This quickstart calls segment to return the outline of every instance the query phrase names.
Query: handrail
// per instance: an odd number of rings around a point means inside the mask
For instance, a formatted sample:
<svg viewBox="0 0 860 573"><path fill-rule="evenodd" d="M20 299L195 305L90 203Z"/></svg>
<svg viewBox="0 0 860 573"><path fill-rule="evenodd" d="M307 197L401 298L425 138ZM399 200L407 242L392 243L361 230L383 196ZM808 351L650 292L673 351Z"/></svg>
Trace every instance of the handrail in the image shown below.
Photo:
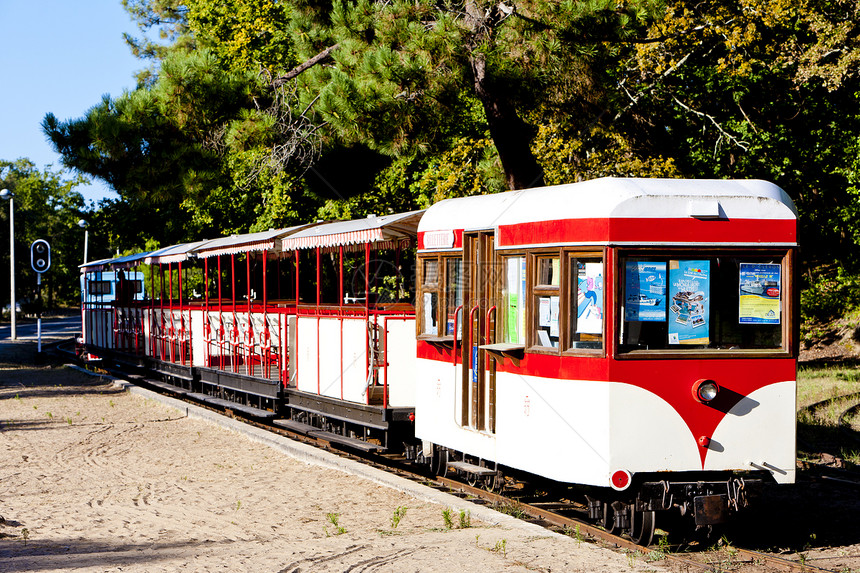
<svg viewBox="0 0 860 573"><path fill-rule="evenodd" d="M492 343L490 340L490 335L491 331L490 326L490 318L492 313L496 313L497 309L496 305L492 305L488 310L486 315L485 332L485 344L490 344L494 343L494 336ZM487 366L489 366L489 356L487 356Z"/></svg>
<svg viewBox="0 0 860 573"><path fill-rule="evenodd" d="M474 322L474 316L480 305L476 305L470 310L469 317L470 346L474 346L471 340L471 332L472 326ZM469 359L468 357L469 363L468 368L474 368L475 366L472 362L472 349L470 348L468 353ZM464 358L466 354L466 349L464 347ZM464 342L465 340L465 333L464 335ZM465 365L465 358L464 360L464 367Z"/></svg>
<svg viewBox="0 0 860 573"><path fill-rule="evenodd" d="M453 359L453 365L456 366L457 362L457 342L458 324L459 326L458 318L460 313L463 309L463 305L460 305L455 308L454 324L453 333L453 345L452 349Z"/></svg>

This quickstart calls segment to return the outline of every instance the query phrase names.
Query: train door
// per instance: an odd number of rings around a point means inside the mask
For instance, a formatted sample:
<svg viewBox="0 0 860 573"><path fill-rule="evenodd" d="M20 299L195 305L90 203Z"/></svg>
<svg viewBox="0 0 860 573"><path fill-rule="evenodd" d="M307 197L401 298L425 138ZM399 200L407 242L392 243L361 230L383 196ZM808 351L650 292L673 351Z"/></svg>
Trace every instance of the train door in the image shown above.
<svg viewBox="0 0 860 573"><path fill-rule="evenodd" d="M458 418L461 426L494 433L495 429L495 363L481 346L494 342L490 333L495 332L497 282L499 278L495 256L494 237L492 232L464 233L464 290L463 313L464 322L463 337L463 365L460 383L460 410Z"/></svg>

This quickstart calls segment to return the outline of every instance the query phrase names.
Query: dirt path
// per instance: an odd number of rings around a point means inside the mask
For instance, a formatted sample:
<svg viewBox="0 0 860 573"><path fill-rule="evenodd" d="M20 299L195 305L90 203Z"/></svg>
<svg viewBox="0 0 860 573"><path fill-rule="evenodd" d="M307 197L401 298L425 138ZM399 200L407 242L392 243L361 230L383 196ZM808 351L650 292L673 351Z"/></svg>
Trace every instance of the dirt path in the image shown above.
<svg viewBox="0 0 860 573"><path fill-rule="evenodd" d="M491 526L472 518L470 527L460 528L459 513L453 511L454 528L447 528L443 519L445 506L427 502L354 475L301 462L213 423L186 417L183 412L127 392L69 368L36 366L28 358L32 344L0 342L0 513L6 520L0 527L0 571L152 572L157 571L405 571L414 572L487 571L640 571L660 569L656 565L533 528L507 525ZM397 508L407 508L395 528L394 519Z"/></svg>

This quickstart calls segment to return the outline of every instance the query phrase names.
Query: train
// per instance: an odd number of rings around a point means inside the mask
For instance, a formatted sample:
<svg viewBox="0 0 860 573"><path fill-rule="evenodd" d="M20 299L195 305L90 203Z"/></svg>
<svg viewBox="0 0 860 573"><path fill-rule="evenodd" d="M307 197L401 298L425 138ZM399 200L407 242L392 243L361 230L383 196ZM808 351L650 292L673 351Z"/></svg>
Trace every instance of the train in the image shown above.
<svg viewBox="0 0 860 573"><path fill-rule="evenodd" d="M788 194L767 181L611 178L443 200L423 210L309 224L186 244L82 265L83 281L109 271L144 275L146 297L82 304L83 344L89 354L137 368L190 397L270 421L274 425L362 451L398 453L438 474L456 473L491 490L504 488L507 476L522 475L582 491L590 518L645 545L652 542L659 516L680 516L698 529L710 530L744 509L759 488L794 483L796 459L796 360L798 349L797 212Z"/></svg>

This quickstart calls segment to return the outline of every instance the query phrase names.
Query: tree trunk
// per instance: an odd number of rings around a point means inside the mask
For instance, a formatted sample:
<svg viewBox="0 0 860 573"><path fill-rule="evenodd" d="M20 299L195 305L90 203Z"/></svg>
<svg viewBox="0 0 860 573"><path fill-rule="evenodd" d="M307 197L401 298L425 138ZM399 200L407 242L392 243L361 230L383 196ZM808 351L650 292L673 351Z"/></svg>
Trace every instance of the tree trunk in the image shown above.
<svg viewBox="0 0 860 573"><path fill-rule="evenodd" d="M511 102L504 97L503 88L492 84L487 75L484 54L473 52L470 61L474 77L474 89L483 106L488 123L491 136L496 148L504 171L508 189L522 189L544 185L543 172L532 152L529 145L534 136L533 128L521 119Z"/></svg>
<svg viewBox="0 0 860 573"><path fill-rule="evenodd" d="M494 33L494 29L505 17L497 7L485 11L473 0L467 0L466 5L466 24L473 34L471 45L470 63L473 75L473 86L475 93L482 103L492 138L498 153L505 175L508 189L521 189L543 185L543 171L532 153L529 145L534 136L534 129L520 118L513 104L505 95L505 88L494 81L488 72L485 55L476 48L482 41Z"/></svg>

